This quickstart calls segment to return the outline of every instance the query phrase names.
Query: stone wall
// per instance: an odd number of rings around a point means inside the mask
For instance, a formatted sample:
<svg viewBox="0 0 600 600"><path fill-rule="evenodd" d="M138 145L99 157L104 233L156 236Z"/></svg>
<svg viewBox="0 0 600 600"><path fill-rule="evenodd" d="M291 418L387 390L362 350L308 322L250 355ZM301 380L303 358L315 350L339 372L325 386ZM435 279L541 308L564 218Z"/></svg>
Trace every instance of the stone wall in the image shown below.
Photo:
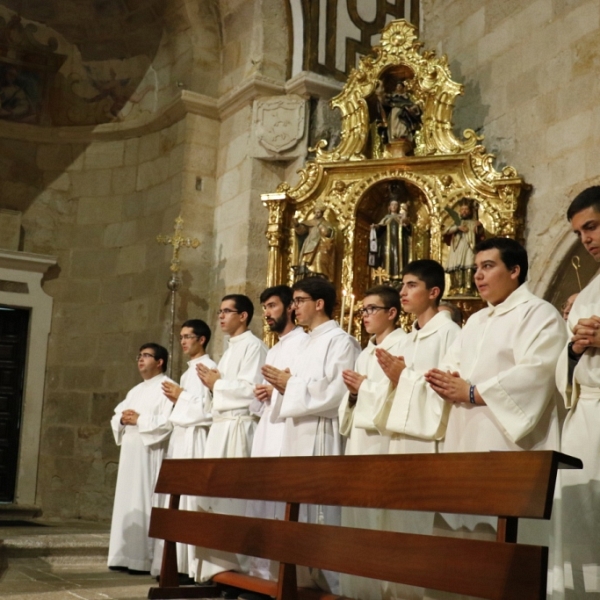
<svg viewBox="0 0 600 600"><path fill-rule="evenodd" d="M94 127L38 127L0 121L1 207L23 211L24 251L56 255L59 263L45 277L44 289L54 300L43 408L36 502L48 518L110 519L119 453L108 424L116 405L139 379L134 358L143 341L168 342L169 293L166 286L172 249L156 244L157 233L171 234L176 215L184 217L184 233L201 241L200 248L181 250L183 286L177 304L176 322L191 318L205 318L216 334L209 350L218 360L225 346L215 318L223 294L242 291L257 301L257 316L252 325L258 335L262 330L258 296L265 282L267 251L264 235L267 213L260 203L260 193L273 190L284 177L285 164L254 159L250 150L252 102L258 96L283 92L288 65L285 5L279 0L263 0L254 2L174 2L163 15L163 36L140 79L139 89L153 88L138 102L126 104L117 120ZM176 346L173 376L178 377L184 362ZM98 73L114 67L112 59L94 66ZM57 34L62 52L77 52ZM55 32L38 24L46 39ZM69 65L80 64L76 55Z"/></svg>
<svg viewBox="0 0 600 600"><path fill-rule="evenodd" d="M560 262L575 242L564 215L570 200L581 190L600 181L600 164L596 158L600 145L599 108L596 98L600 52L600 5L593 0L546 0L526 1L424 0L422 6L423 24L421 38L426 47L448 55L454 78L465 85L465 96L459 99L455 122L457 129L473 128L485 136L486 149L496 154L498 165L513 165L533 187L528 206L526 238L531 261L531 282L536 293L545 294ZM562 297L577 290L565 290Z"/></svg>
<svg viewBox="0 0 600 600"><path fill-rule="evenodd" d="M68 165L75 149L69 144L40 144L37 148L37 167L44 172L65 169L42 193L24 216L26 251L57 254L59 270L46 282L45 289L55 300L49 350L38 486L38 497L47 515L105 518L110 514L118 454L108 424L114 407L138 380L134 358L140 345L148 340L167 344L168 294L166 286L171 249L157 245L156 234L172 232L173 222L180 211L187 220L186 229L211 246L212 208L215 172L214 153L219 124L197 116L190 116L159 132L123 140L91 143ZM189 250L185 257L188 309L190 299L203 293L210 260L203 252ZM203 190L196 190L196 177L202 177Z"/></svg>

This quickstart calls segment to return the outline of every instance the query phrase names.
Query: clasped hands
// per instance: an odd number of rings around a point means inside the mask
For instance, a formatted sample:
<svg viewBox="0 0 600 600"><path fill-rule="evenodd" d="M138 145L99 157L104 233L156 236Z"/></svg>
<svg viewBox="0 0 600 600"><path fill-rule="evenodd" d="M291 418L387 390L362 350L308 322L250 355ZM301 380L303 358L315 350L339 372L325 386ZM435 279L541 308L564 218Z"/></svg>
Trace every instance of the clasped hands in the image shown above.
<svg viewBox="0 0 600 600"><path fill-rule="evenodd" d="M210 369L205 364L199 363L196 367L196 371L198 376L204 385L212 392L215 384L217 380L221 378L220 372L216 369Z"/></svg>
<svg viewBox="0 0 600 600"><path fill-rule="evenodd" d="M467 381L461 378L458 372L445 372L439 369L430 369L424 376L426 381L437 394L444 400L455 404L460 403L470 403L470 390L471 384ZM484 405L485 403L476 388L474 390L474 399L476 405Z"/></svg>
<svg viewBox="0 0 600 600"><path fill-rule="evenodd" d="M120 421L122 425L136 425L138 420L139 415L136 411L129 409L122 412L121 420Z"/></svg>
<svg viewBox="0 0 600 600"><path fill-rule="evenodd" d="M266 381L281 394L284 394L288 382L292 375L289 368L282 370L272 366L273 365L264 365L261 370L263 376ZM257 394L257 398L262 401L260 397ZM255 389L255 396L256 394L256 387ZM268 398L270 400L270 393Z"/></svg>
<svg viewBox="0 0 600 600"><path fill-rule="evenodd" d="M162 389L163 393L172 403L176 403L180 395L183 390L183 388L171 381L166 380L162 382Z"/></svg>
<svg viewBox="0 0 600 600"><path fill-rule="evenodd" d="M400 376L406 365L403 357L394 356L387 351L378 347L375 351L378 362L384 373L395 387L398 385ZM363 382L367 377L352 370L344 370L342 373L343 380L351 395L356 396Z"/></svg>
<svg viewBox="0 0 600 600"><path fill-rule="evenodd" d="M600 317L595 315L589 318L579 319L579 320L573 329L574 336L570 339L573 343L572 349L577 354L582 354L589 348L600 348Z"/></svg>

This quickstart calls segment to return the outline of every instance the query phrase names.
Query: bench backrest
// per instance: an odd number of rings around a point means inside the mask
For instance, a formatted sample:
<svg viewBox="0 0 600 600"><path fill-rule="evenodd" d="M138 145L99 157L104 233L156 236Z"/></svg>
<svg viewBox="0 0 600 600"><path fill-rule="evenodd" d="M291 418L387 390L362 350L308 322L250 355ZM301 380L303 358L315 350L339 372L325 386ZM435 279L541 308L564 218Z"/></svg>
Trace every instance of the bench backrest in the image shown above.
<svg viewBox="0 0 600 600"><path fill-rule="evenodd" d="M442 512L501 517L499 537L500 542L516 541L516 519L521 517L550 519L556 471L560 466L581 468L581 461L555 452L500 452L423 455L175 460L164 460L155 492L172 494L172 509L153 509L150 531L152 537L275 560L290 565L303 565L486 598L545 598L547 549L541 547L310 524L296 522L299 503ZM218 514L175 510L179 495L188 495L280 501L287 504L287 520L279 521ZM292 598L293 581L287 592L279 597Z"/></svg>

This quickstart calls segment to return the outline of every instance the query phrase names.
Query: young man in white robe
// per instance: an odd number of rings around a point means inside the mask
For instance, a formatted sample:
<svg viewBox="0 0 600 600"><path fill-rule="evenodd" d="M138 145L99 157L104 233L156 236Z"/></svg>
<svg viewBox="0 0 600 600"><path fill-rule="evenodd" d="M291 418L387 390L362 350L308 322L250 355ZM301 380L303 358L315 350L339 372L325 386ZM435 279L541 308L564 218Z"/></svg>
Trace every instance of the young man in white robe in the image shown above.
<svg viewBox="0 0 600 600"><path fill-rule="evenodd" d="M163 394L162 383L169 380L165 375L168 359L168 350L157 344L149 343L141 346L137 359L138 369L143 381L128 392L127 396L115 409L111 424L116 443L121 447L109 544L108 567L117 570L127 570L133 573L146 573L150 571L154 550L154 541L148 537L151 510L154 499L154 488L172 426L169 418L173 405Z"/></svg>
<svg viewBox="0 0 600 600"><path fill-rule="evenodd" d="M263 369L263 376L280 394L273 411L274 418L285 418L285 425L281 456L309 456L340 455L342 451L338 420L338 409L346 391L342 371L353 368L360 349L358 342L351 336L342 330L332 318L336 300L335 287L328 281L319 277L307 277L295 283L293 287L294 307L298 324L309 329L309 333L291 370L283 370L267 364ZM311 522L339 523L340 514L337 508L309 506L307 518ZM334 574L313 570L311 574L311 582L335 592L338 586L338 578ZM304 580L304 574L300 573L301 584L310 584Z"/></svg>
<svg viewBox="0 0 600 600"><path fill-rule="evenodd" d="M450 406L435 393L425 380L425 373L439 366L443 357L460 332L460 328L453 320L449 311L439 311L439 304L445 289L445 275L443 267L434 260L424 259L411 262L404 271L400 296L403 310L414 316L413 328L403 344L400 357L378 348L376 352L379 363L395 388L393 399L375 416L380 429L393 433L389 450L389 454L422 453L435 453L445 434Z"/></svg>
<svg viewBox="0 0 600 600"><path fill-rule="evenodd" d="M388 401L381 405L374 419L377 426L391 437L389 454L436 453L444 436L450 407L431 388L425 379L425 373L432 368L438 367L444 355L461 330L448 311L439 311L439 304L445 290L445 274L443 266L434 260L424 259L413 261L404 269L400 294L402 309L414 317L413 327L396 354L379 347L376 351L377 358L381 367L395 389ZM427 535L431 533L433 526L433 514L424 512L384 511L383 528L390 530ZM423 598L423 589L394 583L385 583L382 596L400 597L406 600Z"/></svg>
<svg viewBox="0 0 600 600"><path fill-rule="evenodd" d="M221 330L230 337L228 347L218 364L217 370L202 364L197 365L197 372L202 382L212 393L212 423L206 442L204 458L230 458L249 457L257 419L249 410L254 397L254 387L262 381L261 370L266 358L267 346L251 332L249 327L254 311L253 303L246 295L232 294L223 297L218 314ZM235 556L229 553L210 551L210 557L203 561L200 579L205 582L218 572L226 570L239 570L242 566ZM238 499L209 499L210 509L221 513L242 515L246 514L246 502Z"/></svg>
<svg viewBox="0 0 600 600"><path fill-rule="evenodd" d="M568 344L563 349L557 368L557 383L568 411L562 432L561 451L583 460L583 470L560 470L558 480L560 486L555 501L555 509L559 514L556 531L557 547L554 576L554 598L600 598L600 276L596 275L578 295L568 316ZM600 186L593 186L580 193L569 206L567 216L573 231L593 259L600 264Z"/></svg>
<svg viewBox="0 0 600 600"><path fill-rule="evenodd" d="M180 333L180 342L183 353L189 358L187 370L181 376L180 385L167 380L162 383L163 393L173 403L173 410L169 418L173 426L165 458L181 459L203 458L208 431L212 421L210 392L198 376L196 368L199 363L211 369L217 366L207 353L206 349L211 337L210 327L201 319L192 319L183 323ZM197 573L197 562L194 547L183 544L177 544L177 559L180 585L193 584ZM151 574L156 576L161 572L163 540L157 540ZM198 510L200 506L198 497L181 496L179 508L183 510ZM169 500L167 496L166 507Z"/></svg>
<svg viewBox="0 0 600 600"><path fill-rule="evenodd" d="M559 446L559 425L557 413L557 393L554 375L557 361L566 341L566 332L561 316L553 306L532 294L526 284L528 261L526 249L514 240L507 238L491 238L477 244L475 282L482 299L488 302L488 306L472 315L442 361L440 368L431 370L424 376L434 391L451 405L443 448L444 452L464 452L508 450L557 450ZM491 539L495 537L496 519L445 514L443 519L436 515L436 526L443 530L466 530L465 535ZM550 527L549 522L522 520L519 525L519 542L549 545Z"/></svg>
<svg viewBox="0 0 600 600"><path fill-rule="evenodd" d="M387 286L380 285L367 290L363 299L361 313L365 331L371 335L367 346L360 354L353 369L344 370L342 374L347 390L339 409L340 431L346 438L345 455L380 454L388 454L390 435L380 433L374 423L374 416L393 390L391 383L379 365L376 355L376 349L383 349L395 356L399 354L407 334L398 325L400 310L400 297L397 290ZM341 573L340 580L341 593L345 596L367 600L377 600L382 597L382 587L385 583ZM373 529L384 529L384 511L380 510L343 507L341 513L343 526Z"/></svg>
<svg viewBox="0 0 600 600"><path fill-rule="evenodd" d="M434 391L451 405L443 451L451 452L464 451L558 449L558 427L554 373L557 361L566 339L566 332L560 315L554 306L530 293L526 283L528 264L526 249L517 242L508 238L491 238L477 244L475 282L482 299L488 302L488 306L472 315L444 358L440 367L429 371L425 376Z"/></svg>
<svg viewBox="0 0 600 600"><path fill-rule="evenodd" d="M292 289L284 284L265 289L260 297L266 323L270 330L278 336L278 341L267 353L265 364L283 370L291 368L308 336L301 327L295 325L294 310L292 300ZM280 393L264 379L255 389L255 398L250 406L250 412L260 417L253 439L251 457L280 457L285 427L285 420L273 418L273 407ZM282 503L259 501L250 501L246 512L250 516L260 518L282 519L286 506ZM278 576L278 563L255 557L251 557L249 574L266 579L276 580Z"/></svg>

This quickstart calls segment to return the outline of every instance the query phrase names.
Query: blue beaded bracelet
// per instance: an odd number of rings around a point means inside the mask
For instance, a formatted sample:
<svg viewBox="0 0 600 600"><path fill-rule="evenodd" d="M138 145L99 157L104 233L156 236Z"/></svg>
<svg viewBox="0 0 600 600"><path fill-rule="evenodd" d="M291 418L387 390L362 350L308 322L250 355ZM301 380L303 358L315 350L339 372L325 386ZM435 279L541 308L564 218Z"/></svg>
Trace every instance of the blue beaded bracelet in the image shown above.
<svg viewBox="0 0 600 600"><path fill-rule="evenodd" d="M475 393L475 385L471 385L469 391L469 399L470 403L474 405L476 404Z"/></svg>

